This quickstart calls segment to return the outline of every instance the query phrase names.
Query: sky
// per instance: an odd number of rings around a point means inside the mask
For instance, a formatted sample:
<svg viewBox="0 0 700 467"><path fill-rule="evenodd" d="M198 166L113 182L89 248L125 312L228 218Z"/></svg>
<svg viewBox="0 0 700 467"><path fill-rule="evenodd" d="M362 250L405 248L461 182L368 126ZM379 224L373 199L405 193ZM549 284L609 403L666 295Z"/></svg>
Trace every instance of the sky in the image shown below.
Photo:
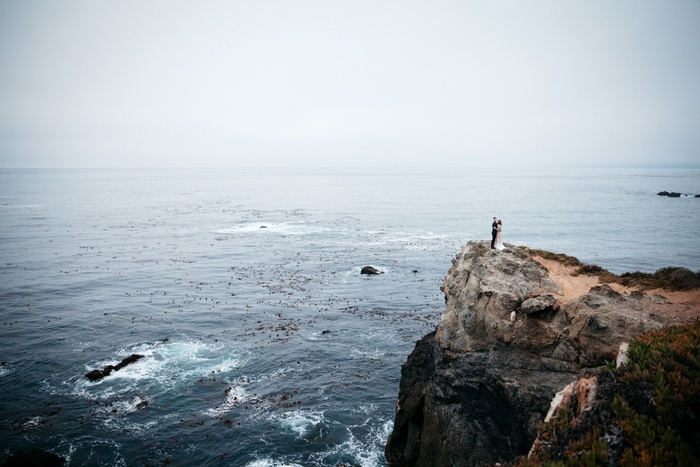
<svg viewBox="0 0 700 467"><path fill-rule="evenodd" d="M0 167L445 167L700 167L700 1L627 1L264 1L0 1Z"/></svg>

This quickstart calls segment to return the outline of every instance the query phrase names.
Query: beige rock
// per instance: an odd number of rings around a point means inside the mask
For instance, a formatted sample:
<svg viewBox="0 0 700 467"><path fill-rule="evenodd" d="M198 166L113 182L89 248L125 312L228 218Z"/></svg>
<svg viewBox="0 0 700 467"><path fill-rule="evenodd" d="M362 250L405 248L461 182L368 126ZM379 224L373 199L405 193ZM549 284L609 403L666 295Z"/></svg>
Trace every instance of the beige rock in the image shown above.
<svg viewBox="0 0 700 467"><path fill-rule="evenodd" d="M513 346L542 356L579 364L584 367L598 366L613 358L613 353L620 345L646 332L662 329L670 324L669 318L649 311L660 299L640 292L631 295L618 293L608 285L595 286L572 302L561 303L556 299L563 294L561 287L549 277L548 269L523 250L509 245L505 250L491 250L487 241L470 241L453 261L442 288L446 296L446 309L437 328L437 340L444 349L452 354L489 349L503 345Z"/></svg>
<svg viewBox="0 0 700 467"><path fill-rule="evenodd" d="M546 268L532 259L525 251L509 246L504 250L491 250L488 242L470 241L455 258L446 278L443 290L447 298L446 309L442 316L437 332L438 341L447 350L458 352L487 349L496 344L523 340L522 332L536 331L526 320L521 324L519 320L511 321L511 313L519 310L521 305L533 292L550 293L560 292L558 286L548 278ZM549 342L553 337L547 326L543 326L544 340ZM525 335L524 346L530 341ZM537 341L541 338L532 336Z"/></svg>

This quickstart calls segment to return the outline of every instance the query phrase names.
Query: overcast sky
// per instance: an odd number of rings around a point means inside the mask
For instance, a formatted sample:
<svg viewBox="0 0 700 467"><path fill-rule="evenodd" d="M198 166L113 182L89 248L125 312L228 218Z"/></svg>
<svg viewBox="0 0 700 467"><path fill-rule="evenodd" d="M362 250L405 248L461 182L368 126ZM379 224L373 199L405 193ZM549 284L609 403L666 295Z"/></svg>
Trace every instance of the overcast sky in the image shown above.
<svg viewBox="0 0 700 467"><path fill-rule="evenodd" d="M269 166L446 166L568 166L572 165L700 167L700 1L489 1L471 2L305 1L196 1L4 1L0 1L0 167Z"/></svg>

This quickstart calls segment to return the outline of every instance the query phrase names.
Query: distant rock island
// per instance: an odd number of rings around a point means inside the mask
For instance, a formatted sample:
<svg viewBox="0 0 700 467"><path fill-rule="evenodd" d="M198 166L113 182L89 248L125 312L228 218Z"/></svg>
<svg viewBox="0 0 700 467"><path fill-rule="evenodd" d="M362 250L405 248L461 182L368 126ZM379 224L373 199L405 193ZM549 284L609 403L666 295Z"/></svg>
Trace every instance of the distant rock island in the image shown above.
<svg viewBox="0 0 700 467"><path fill-rule="evenodd" d="M538 436L556 395L569 387L569 395L564 404L578 416L575 394L596 393L597 382L581 382L581 378L614 362L618 352L640 335L695 321L700 315L699 275L684 268L664 268L655 274L633 273L617 276L597 266L582 264L573 257L509 245L504 251L491 250L487 241L470 241L455 258L442 287L446 300L446 309L436 330L419 341L403 366L393 431L388 438L385 454L390 467L467 466L512 462L530 452L547 458L552 437ZM621 455L622 446L606 447L606 460ZM603 380L600 393L609 395L615 392Z"/></svg>
<svg viewBox="0 0 700 467"><path fill-rule="evenodd" d="M659 196L663 196L675 198L684 197L693 197L693 195L683 194L678 192L674 192L662 191L656 194ZM694 195L695 198L700 198L700 194L695 194L697 195Z"/></svg>

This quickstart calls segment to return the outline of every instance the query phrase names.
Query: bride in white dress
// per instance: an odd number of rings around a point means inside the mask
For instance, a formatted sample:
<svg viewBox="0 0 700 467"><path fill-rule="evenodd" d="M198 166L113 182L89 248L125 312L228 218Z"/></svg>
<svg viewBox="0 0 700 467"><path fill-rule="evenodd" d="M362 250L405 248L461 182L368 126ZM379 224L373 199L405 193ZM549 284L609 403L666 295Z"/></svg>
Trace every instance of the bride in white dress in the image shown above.
<svg viewBox="0 0 700 467"><path fill-rule="evenodd" d="M498 220L497 225L498 223L497 234L495 244L495 248L499 250L503 250L506 248L505 247L502 241L502 224L501 220Z"/></svg>

